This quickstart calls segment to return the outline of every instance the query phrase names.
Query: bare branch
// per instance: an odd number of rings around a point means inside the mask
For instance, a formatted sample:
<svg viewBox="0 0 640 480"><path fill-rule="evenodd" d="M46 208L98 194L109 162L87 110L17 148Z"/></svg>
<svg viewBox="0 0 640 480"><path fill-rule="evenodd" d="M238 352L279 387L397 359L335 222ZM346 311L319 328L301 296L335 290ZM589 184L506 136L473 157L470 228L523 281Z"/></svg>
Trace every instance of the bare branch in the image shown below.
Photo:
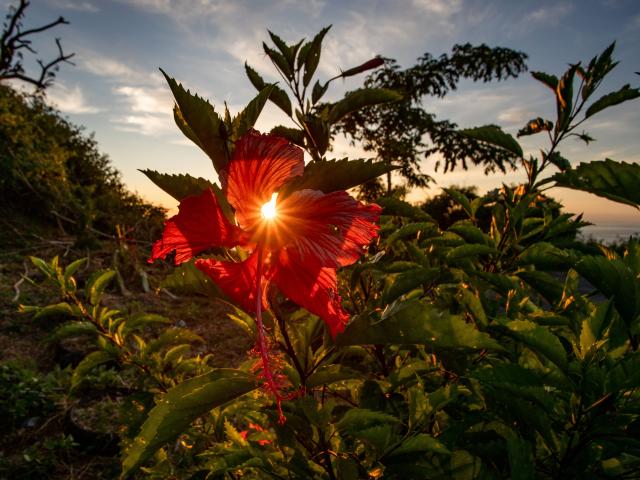
<svg viewBox="0 0 640 480"><path fill-rule="evenodd" d="M52 84L60 63L74 64L69 60L76 54L65 54L61 45L60 39L56 38L55 42L58 48L58 56L46 64L41 58L36 61L40 67L40 72L39 76L26 74L22 61L23 56L20 50L24 49L34 54L38 54L31 46L31 39L33 35L52 29L58 25L70 23L62 17L47 24L21 31L23 17L26 9L31 3L27 0L20 0L18 6L7 16L8 21L0 38L0 80L16 79L34 85L37 90L44 90Z"/></svg>

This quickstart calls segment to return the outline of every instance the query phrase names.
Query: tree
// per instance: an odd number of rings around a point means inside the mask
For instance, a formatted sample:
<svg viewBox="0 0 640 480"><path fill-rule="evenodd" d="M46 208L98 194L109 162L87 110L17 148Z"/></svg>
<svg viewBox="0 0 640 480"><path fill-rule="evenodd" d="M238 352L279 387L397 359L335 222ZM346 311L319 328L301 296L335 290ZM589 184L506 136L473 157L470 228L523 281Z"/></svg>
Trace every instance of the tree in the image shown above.
<svg viewBox="0 0 640 480"><path fill-rule="evenodd" d="M33 74L27 73L24 64L24 52L27 51L36 56L37 52L32 46L32 37L37 34L51 29L59 25L70 23L62 17L45 25L24 30L22 21L26 10L31 3L27 0L20 0L17 7L10 7L0 40L0 81L14 79L29 83L35 86L37 90L43 90L50 86L53 81L61 63L69 63L74 54L65 54L61 45L59 37L54 40L58 49L58 55L47 63L41 59L36 60L40 68L39 74Z"/></svg>
<svg viewBox="0 0 640 480"><path fill-rule="evenodd" d="M491 48L486 45L475 46L466 44L453 46L451 55L444 54L437 58L426 52L413 67L402 70L394 59L385 59L384 68L374 71L365 79L365 87L393 89L404 93L403 101L370 106L348 115L336 126L336 130L350 136L354 142L361 142L366 151L375 152L379 161L399 166L399 173L406 180L409 187L425 187L432 178L421 172L420 161L435 153L443 154L445 172L454 169L460 164L466 170L468 162L484 165L487 172L498 170L505 171L506 166L513 166L514 158L507 153L457 133L457 124L446 120L436 120L435 115L426 111L422 106L424 96L443 97L457 88L458 82L463 78L486 82L514 77L526 70L526 54L505 48ZM392 192L391 173L387 174L386 193ZM369 184L370 188L379 190L381 186L379 182L377 186ZM427 137L431 143L424 142ZM439 160L434 168L439 167Z"/></svg>

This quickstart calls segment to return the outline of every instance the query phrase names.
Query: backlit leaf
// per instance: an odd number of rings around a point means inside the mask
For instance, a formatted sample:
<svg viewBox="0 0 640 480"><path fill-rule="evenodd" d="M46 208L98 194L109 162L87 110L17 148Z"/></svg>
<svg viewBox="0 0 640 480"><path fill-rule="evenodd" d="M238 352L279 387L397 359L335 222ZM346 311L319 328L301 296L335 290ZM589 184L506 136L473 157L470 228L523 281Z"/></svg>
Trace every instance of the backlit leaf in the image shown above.
<svg viewBox="0 0 640 480"><path fill-rule="evenodd" d="M402 94L393 90L380 88L364 88L349 93L341 100L333 104L329 111L328 118L329 123L336 123L348 114L359 110L365 107L385 103L402 100Z"/></svg>
<svg viewBox="0 0 640 480"><path fill-rule="evenodd" d="M186 430L193 420L213 409L253 390L257 387L256 381L245 372L232 369L217 369L188 380L171 389L162 397L151 411L140 432L125 455L122 466L122 478L129 477L137 467L144 463L161 447L166 443L172 441L180 434Z"/></svg>
<svg viewBox="0 0 640 480"><path fill-rule="evenodd" d="M523 153L522 149L518 142L509 134L502 131L501 128L495 125L487 125L485 126L462 130L462 134L480 141L488 143L506 150L512 153L518 157L522 157Z"/></svg>
<svg viewBox="0 0 640 480"><path fill-rule="evenodd" d="M587 110L585 114L587 118L609 107L640 97L640 90L636 88L630 88L630 84L625 84L620 90L605 95L594 102Z"/></svg>

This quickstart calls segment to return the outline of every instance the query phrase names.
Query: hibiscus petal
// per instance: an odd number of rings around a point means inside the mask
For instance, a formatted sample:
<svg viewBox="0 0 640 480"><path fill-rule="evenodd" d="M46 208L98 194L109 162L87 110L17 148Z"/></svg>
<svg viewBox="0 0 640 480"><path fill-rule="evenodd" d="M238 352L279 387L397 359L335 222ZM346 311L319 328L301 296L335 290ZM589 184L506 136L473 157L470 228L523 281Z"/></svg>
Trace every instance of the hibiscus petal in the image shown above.
<svg viewBox="0 0 640 480"><path fill-rule="evenodd" d="M223 262L212 259L196 259L195 266L211 278L216 285L230 298L248 312L256 312L256 289L258 258L257 252L255 252L244 261L240 262Z"/></svg>
<svg viewBox="0 0 640 480"><path fill-rule="evenodd" d="M366 247L376 236L379 228L376 224L380 216L381 208L374 204L364 204L356 200L343 190L325 194L316 190L302 190L293 193L279 204L277 228L283 245L290 244L297 250L301 259L314 258L321 266L332 267L346 266L354 263L363 253Z"/></svg>
<svg viewBox="0 0 640 480"><path fill-rule="evenodd" d="M153 245L150 263L160 258L164 258L173 251L176 250L175 261L176 265L188 260L198 253L208 248L219 246L232 247L244 242L244 235L241 229L231 224L225 217L213 192L208 189L199 195L187 197L180 202L179 213L166 221L162 238Z"/></svg>
<svg viewBox="0 0 640 480"><path fill-rule="evenodd" d="M226 195L230 203L236 210L236 217L240 225L245 228L250 228L261 218L260 213L261 206L271 199L272 194L291 178L303 174L304 162L302 149L289 143L286 139L277 136L261 134L253 129L236 142L234 154L229 164L225 178Z"/></svg>
<svg viewBox="0 0 640 480"><path fill-rule="evenodd" d="M288 298L322 319L328 327L333 338L343 331L350 315L343 309L340 296L337 290L337 275L335 269L320 266L316 262L302 261L295 252L287 249L282 249L267 275Z"/></svg>

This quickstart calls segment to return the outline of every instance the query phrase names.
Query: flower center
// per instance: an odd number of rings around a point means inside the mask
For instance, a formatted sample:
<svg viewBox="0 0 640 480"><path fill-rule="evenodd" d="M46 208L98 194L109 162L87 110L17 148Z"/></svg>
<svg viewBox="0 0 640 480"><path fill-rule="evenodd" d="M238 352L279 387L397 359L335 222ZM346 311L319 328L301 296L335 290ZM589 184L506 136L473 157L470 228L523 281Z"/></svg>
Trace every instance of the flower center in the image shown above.
<svg viewBox="0 0 640 480"><path fill-rule="evenodd" d="M263 218L267 220L271 220L275 218L277 214L276 201L278 194L277 192L274 192L270 200L264 204L261 208L261 214Z"/></svg>

